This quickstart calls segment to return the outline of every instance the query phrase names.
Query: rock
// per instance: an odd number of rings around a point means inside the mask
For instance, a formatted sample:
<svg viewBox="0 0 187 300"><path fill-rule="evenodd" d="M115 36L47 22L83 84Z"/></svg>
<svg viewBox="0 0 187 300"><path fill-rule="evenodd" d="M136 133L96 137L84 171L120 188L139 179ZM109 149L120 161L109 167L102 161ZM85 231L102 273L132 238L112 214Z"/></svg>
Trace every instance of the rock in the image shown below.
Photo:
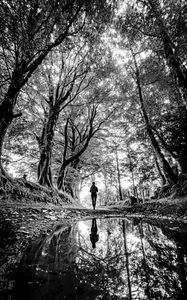
<svg viewBox="0 0 187 300"><path fill-rule="evenodd" d="M30 233L29 232L25 230L20 229L16 232L25 234L29 235Z"/></svg>
<svg viewBox="0 0 187 300"><path fill-rule="evenodd" d="M36 214L31 214L30 217L38 218L38 215Z"/></svg>
<svg viewBox="0 0 187 300"><path fill-rule="evenodd" d="M53 221L57 220L57 217L55 216L45 216L46 219L49 219Z"/></svg>

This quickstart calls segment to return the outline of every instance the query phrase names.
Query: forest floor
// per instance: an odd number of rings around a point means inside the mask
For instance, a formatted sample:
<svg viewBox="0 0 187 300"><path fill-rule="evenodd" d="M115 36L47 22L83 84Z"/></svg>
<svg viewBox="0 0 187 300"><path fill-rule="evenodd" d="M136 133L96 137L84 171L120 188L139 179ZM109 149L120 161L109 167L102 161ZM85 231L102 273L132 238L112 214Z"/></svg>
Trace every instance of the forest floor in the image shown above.
<svg viewBox="0 0 187 300"><path fill-rule="evenodd" d="M86 218L99 218L112 216L115 217L135 217L147 219L146 218L165 221L182 223L187 226L187 197L180 197L182 198L172 199L168 198L147 202L143 204L137 204L133 206L125 206L121 204L117 204L106 207L98 207L95 211L82 207L77 207L69 205L57 205L49 203L46 204L42 202L18 202L10 201L0 198L0 295L2 290L7 292L12 289L13 281L11 279L13 270L19 263L25 249L33 240L42 235L45 236L49 234L56 225L67 221L71 222ZM2 297L2 299L6 299L6 297Z"/></svg>

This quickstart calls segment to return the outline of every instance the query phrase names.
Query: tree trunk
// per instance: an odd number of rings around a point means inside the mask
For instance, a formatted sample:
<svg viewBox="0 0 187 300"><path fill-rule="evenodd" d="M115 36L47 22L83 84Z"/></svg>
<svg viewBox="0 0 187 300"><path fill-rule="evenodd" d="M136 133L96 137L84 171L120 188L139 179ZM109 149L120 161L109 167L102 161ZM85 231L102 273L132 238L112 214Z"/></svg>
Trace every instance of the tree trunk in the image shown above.
<svg viewBox="0 0 187 300"><path fill-rule="evenodd" d="M129 152L129 150L127 147L128 155L128 159L130 167L130 171L132 180L132 191L134 197L135 195L135 185L134 172L134 168L132 163L131 156Z"/></svg>
<svg viewBox="0 0 187 300"><path fill-rule="evenodd" d="M65 172L66 168L65 164L62 164L60 168L59 173L57 180L57 186L59 190L63 190L64 188L64 184Z"/></svg>
<svg viewBox="0 0 187 300"><path fill-rule="evenodd" d="M168 183L172 185L177 183L178 177L173 171L168 162L165 158L159 146L157 141L156 140L152 131L149 126L147 126L147 130L153 147L155 152L158 156L161 162L163 169L164 174L166 179L167 179Z"/></svg>
<svg viewBox="0 0 187 300"><path fill-rule="evenodd" d="M6 132L12 121L14 117L13 112L14 105L13 102L15 101L9 99L5 99L0 105L0 166L1 170L3 170L2 163L2 158L3 144Z"/></svg>
<svg viewBox="0 0 187 300"><path fill-rule="evenodd" d="M57 186L59 190L61 189L69 194L74 198L78 199L79 198L77 194L77 185L79 184L76 174L79 162L79 158L76 162L73 161L72 163L68 165L66 160L63 164L62 164L60 169L59 174L57 181Z"/></svg>
<svg viewBox="0 0 187 300"><path fill-rule="evenodd" d="M41 185L45 186L52 187L52 183L51 166L51 151L46 149L44 149L40 154L40 158L38 166L38 183Z"/></svg>
<svg viewBox="0 0 187 300"><path fill-rule="evenodd" d="M44 186L52 187L53 186L52 179L51 165L52 147L54 136L54 132L58 118L59 114L57 111L56 112L52 106L49 112L49 113L46 117L45 123L40 137L37 137L38 142L40 151L40 157L38 165L38 183Z"/></svg>
<svg viewBox="0 0 187 300"><path fill-rule="evenodd" d="M58 189L64 191L69 194L74 198L74 192L73 181L70 170L68 170L69 166L65 167L64 168L62 164L57 181L57 185Z"/></svg>
<svg viewBox="0 0 187 300"><path fill-rule="evenodd" d="M123 201L122 191L121 182L121 177L119 165L119 160L118 158L117 145L115 151L116 149L116 159L117 173L118 182L119 194L120 201Z"/></svg>
<svg viewBox="0 0 187 300"><path fill-rule="evenodd" d="M75 193L74 180L74 172L75 170L70 166L69 165L66 169L65 177L64 178L63 183L64 191L71 195L73 199L75 197Z"/></svg>
<svg viewBox="0 0 187 300"><path fill-rule="evenodd" d="M132 53L136 70L136 80L138 91L139 98L141 109L145 122L146 127L147 129L148 135L150 139L154 150L156 154L159 158L162 165L164 174L168 181L168 183L172 185L176 183L178 178L178 177L173 171L168 162L165 158L154 135L150 125L148 117L144 104L140 79L140 76L139 71L135 57L133 53L132 51Z"/></svg>
<svg viewBox="0 0 187 300"><path fill-rule="evenodd" d="M158 172L159 175L161 179L162 185L165 185L166 183L166 178L164 176L160 167L155 153L154 152L154 156L156 165Z"/></svg>
<svg viewBox="0 0 187 300"><path fill-rule="evenodd" d="M145 197L144 188L142 188L141 191L141 195L143 202L144 204L145 202Z"/></svg>
<svg viewBox="0 0 187 300"><path fill-rule="evenodd" d="M105 190L104 205L107 205L108 203L108 190L107 177L107 173L105 169L103 170L104 180Z"/></svg>
<svg viewBox="0 0 187 300"><path fill-rule="evenodd" d="M179 155L179 157L178 161L180 165L182 174L187 174L187 144L181 151Z"/></svg>

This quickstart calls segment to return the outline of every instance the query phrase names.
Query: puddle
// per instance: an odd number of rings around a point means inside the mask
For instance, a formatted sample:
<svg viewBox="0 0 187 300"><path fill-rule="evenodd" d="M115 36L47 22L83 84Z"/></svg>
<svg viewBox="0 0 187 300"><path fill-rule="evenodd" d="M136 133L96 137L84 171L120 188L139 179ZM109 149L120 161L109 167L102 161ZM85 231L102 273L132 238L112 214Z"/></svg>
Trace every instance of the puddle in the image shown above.
<svg viewBox="0 0 187 300"><path fill-rule="evenodd" d="M187 299L187 266L186 262L187 258L187 228L181 232L178 227L168 227L164 229L157 227L150 223L140 222L138 219L132 220L109 218L105 219L94 219L82 221L57 227L52 234L34 242L27 250L24 255L16 275L13 295L10 299L19 300L23 299L26 300L87 299L157 299Z"/></svg>

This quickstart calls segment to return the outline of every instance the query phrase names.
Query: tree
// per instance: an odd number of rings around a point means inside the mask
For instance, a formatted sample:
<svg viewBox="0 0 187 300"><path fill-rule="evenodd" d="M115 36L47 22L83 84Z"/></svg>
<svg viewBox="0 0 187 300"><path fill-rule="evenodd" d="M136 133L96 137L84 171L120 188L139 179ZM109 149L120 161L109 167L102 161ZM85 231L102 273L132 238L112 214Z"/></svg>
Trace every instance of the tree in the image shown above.
<svg viewBox="0 0 187 300"><path fill-rule="evenodd" d="M85 152L89 145L90 141L93 137L100 129L105 120L103 119L98 121L96 120L97 114L97 108L94 104L92 107L88 106L87 111L87 117L82 121L79 113L77 119L77 113L72 112L68 118L64 130L64 146L62 162L59 171L57 182L58 189L63 189L68 192L73 196L74 196L72 181L75 187L76 183L72 180L70 172L77 170L78 167L80 167L80 156ZM69 174L67 173L69 168Z"/></svg>
<svg viewBox="0 0 187 300"><path fill-rule="evenodd" d="M131 43L135 48L135 52L142 52L141 59L141 66L143 61L149 62L149 68L143 67L142 71L144 71L143 78L146 79L146 83L165 89L165 94L164 99L169 96L172 104L177 98L178 106L173 116L173 129L176 125L181 128L178 132L180 136L180 141L181 149L177 156L182 172L185 174L187 169L186 156L187 143L186 134L187 130L186 105L186 88L187 84L186 55L186 39L185 30L186 26L185 21L185 5L184 1L167 1L162 2L158 0L151 0L141 1L137 0L133 5L128 4L125 17L120 15L119 27L123 36L128 35ZM178 115L182 113L183 117L183 126L180 125L180 121L175 119L175 115ZM151 81L147 74L152 74L155 73L153 80ZM157 66L152 62L156 62L155 58L157 58ZM172 90L173 90L174 95L170 95ZM160 78L161 73L160 70L163 70L162 75ZM167 146L167 142L166 140L165 146Z"/></svg>
<svg viewBox="0 0 187 300"><path fill-rule="evenodd" d="M96 0L90 5L89 1L84 0L80 1L75 0L67 1L50 1L46 0L41 2L28 0L23 2L18 1L1 1L0 4L1 15L0 28L1 35L0 46L1 72L1 90L0 115L0 165L2 173L2 166L1 159L3 143L6 132L13 120L22 114L14 112L20 92L21 90L50 51L65 41L68 37L76 35L85 25L90 29L87 32L90 38L92 34L91 30L96 26L98 31L105 25L100 26L100 22L103 16L103 24L106 24L113 8L113 2L109 5L107 1L101 2Z"/></svg>
<svg viewBox="0 0 187 300"><path fill-rule="evenodd" d="M176 41L173 41L168 26L164 20L164 17L167 13L168 4L166 0L166 6L162 9L159 0L147 0L147 6L146 4L147 10L149 16L152 15L152 18L156 18L154 22L158 29L159 33L159 38L162 40L165 57L167 61L168 65L171 69L176 79L176 83L178 87L181 92L182 99L184 100L184 104L187 109L187 69L184 64L182 59L180 57L177 52L177 48ZM177 5L172 5L175 3L170 3L171 9L175 6L180 10L180 14L178 14L177 27L181 26L182 24L187 25L184 23L185 13L185 6L183 1L178 1Z"/></svg>
<svg viewBox="0 0 187 300"><path fill-rule="evenodd" d="M88 74L88 65L85 60L88 55L87 51L83 56L80 51L82 47L79 48L75 52L74 48L74 54L69 54L69 57L66 61L63 57L62 50L59 49L59 59L57 59L58 53L56 52L51 54L51 61L46 63L45 73L47 82L48 96L43 96L47 105L45 109L44 116L44 122L41 134L36 136L39 147L40 153L40 157L38 167L38 180L39 184L48 186L52 188L51 162L52 148L53 148L55 131L61 111L63 110L79 96L88 86L90 82L90 79L86 78ZM54 64L54 57L56 62ZM42 84L39 82L40 86ZM37 88L40 90L40 87Z"/></svg>
<svg viewBox="0 0 187 300"><path fill-rule="evenodd" d="M135 56L133 52L132 53L133 58L134 62L135 70L136 81L141 110L144 118L147 130L149 136L153 147L156 154L159 158L161 163L162 163L164 173L170 185L171 184L175 184L177 181L177 176L173 171L168 162L165 158L153 133L148 117L145 107L143 97L142 89L140 79L140 75L139 70Z"/></svg>

